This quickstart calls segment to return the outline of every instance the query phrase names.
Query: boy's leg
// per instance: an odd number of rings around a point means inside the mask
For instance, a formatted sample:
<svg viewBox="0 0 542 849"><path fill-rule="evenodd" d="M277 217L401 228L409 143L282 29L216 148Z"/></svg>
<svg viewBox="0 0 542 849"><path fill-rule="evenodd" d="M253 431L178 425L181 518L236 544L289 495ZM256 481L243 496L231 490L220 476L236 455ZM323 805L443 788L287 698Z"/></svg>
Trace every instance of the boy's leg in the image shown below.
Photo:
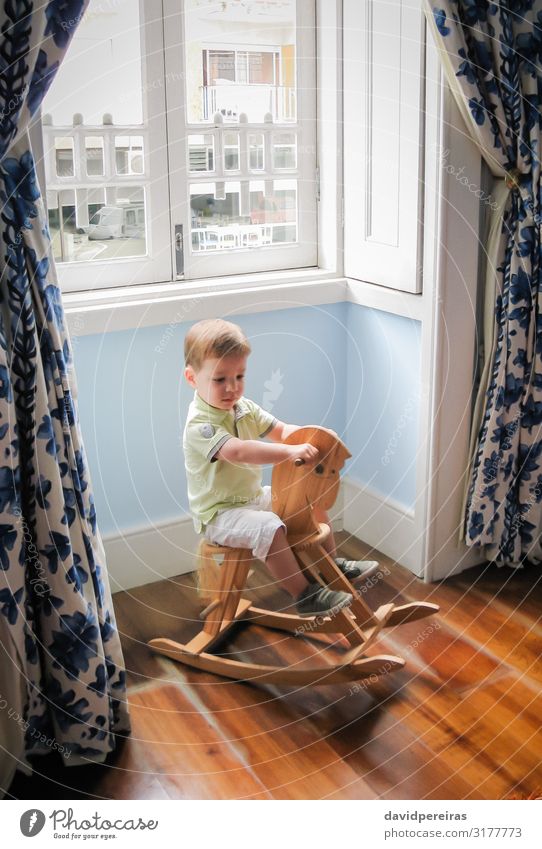
<svg viewBox="0 0 542 849"><path fill-rule="evenodd" d="M336 545L329 517L326 511L316 506L313 509L314 517L317 522L323 522L329 526L330 532L327 538L322 544L327 553L333 558L341 571L349 580L354 581L368 578L379 570L380 566L379 562L374 560L367 561L363 560L354 561L343 558L337 557Z"/></svg>
<svg viewBox="0 0 542 849"><path fill-rule="evenodd" d="M287 541L284 523L275 513L265 509L268 505L266 499L261 499L259 503L220 512L207 526L205 535L209 541L221 545L251 549L255 557L264 561L271 574L295 600L309 585ZM270 488L264 494L270 497Z"/></svg>
<svg viewBox="0 0 542 849"><path fill-rule="evenodd" d="M275 534L265 560L266 566L271 573L295 600L297 612L299 616L332 615L352 603L353 598L351 594L341 591L333 591L318 584L312 584L307 581L288 543L284 528L279 528Z"/></svg>
<svg viewBox="0 0 542 849"><path fill-rule="evenodd" d="M287 540L284 528L280 527L277 531L270 546L266 559L266 565L273 576L286 590L296 600L308 586L308 582L300 568Z"/></svg>
<svg viewBox="0 0 542 849"><path fill-rule="evenodd" d="M226 546L251 549L255 557L264 561L270 573L286 590L296 602L298 614L304 616L323 614L328 615L352 602L352 594L339 591L334 591L308 582L299 566L287 540L285 526L281 519L271 511L264 509L268 504L263 503L226 510L220 513L206 526L205 536L211 542Z"/></svg>
<svg viewBox="0 0 542 849"><path fill-rule="evenodd" d="M328 512L317 506L313 506L313 514L316 521L327 524L330 529L329 535L325 541L323 541L322 546L331 557L335 558L336 554L336 545Z"/></svg>

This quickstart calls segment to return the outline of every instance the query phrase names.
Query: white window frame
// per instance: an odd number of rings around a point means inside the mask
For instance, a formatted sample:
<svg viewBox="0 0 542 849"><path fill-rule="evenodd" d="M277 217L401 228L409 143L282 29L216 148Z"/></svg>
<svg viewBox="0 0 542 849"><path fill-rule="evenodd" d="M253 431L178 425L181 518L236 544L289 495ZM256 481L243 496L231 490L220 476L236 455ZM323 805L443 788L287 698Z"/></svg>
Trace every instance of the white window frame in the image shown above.
<svg viewBox="0 0 542 849"><path fill-rule="evenodd" d="M317 266L316 139L315 123L316 115L316 24L314 0L296 0L296 67L297 123L250 123L216 122L189 123L187 119L184 68L179 66L178 44L185 44L186 24L183 4L175 0L164 0L164 16L166 21L164 53L167 103L177 106L168 110L168 143L173 234L172 243L175 250L175 226L182 226L184 246L184 280L193 280L243 274L311 267ZM265 148L265 171L253 171L250 178L254 181L297 179L297 243L284 245L200 253L191 252L191 218L187 184L239 182L244 173L243 162L248 146L248 136L252 133L263 133ZM183 178L188 172L188 153L187 136L210 133L215 139L214 172L192 173L189 181ZM289 131L296 132L298 140L297 169L290 171L275 172L267 167L272 155L272 134ZM221 157L221 135L223 129L240 134L240 172L223 172ZM173 252L172 261L175 270L176 258ZM181 179L175 181L175 174L181 175Z"/></svg>
<svg viewBox="0 0 542 849"><path fill-rule="evenodd" d="M294 244L216 252L212 255L191 255L190 211L188 202L187 133L213 133L213 123L187 124L184 115L185 94L184 75L175 46L183 36L184 5L175 0L140 0L142 40L143 123L139 125L84 125L54 128L57 135L74 136L76 169L82 169L81 185L141 184L145 192L147 255L125 259L96 259L84 262L57 262L58 279L64 293L81 293L159 283L168 283L247 273L275 272L285 269L316 268L318 259L316 184L316 111L315 0L297 0L297 37L296 62L298 122L289 124L244 124L242 132L264 131L269 146L271 130L297 132L298 144L297 171L252 172L252 180L297 178L298 183L297 206L298 241ZM123 175L117 180L106 165L106 176L87 177L84 163L85 137L105 135L142 135L144 142L144 175ZM182 224L184 235L184 275L176 275L177 257L176 224ZM205 173L198 181L216 182L216 174ZM226 181L239 182L238 172L227 172ZM73 178L57 178L55 185L64 182L73 189ZM44 143L44 156L54 156L53 151ZM172 176L180 172L184 178L176 183ZM239 125L227 123L228 129L239 131ZM298 84L303 78L303 90Z"/></svg>
<svg viewBox="0 0 542 849"><path fill-rule="evenodd" d="M162 41L162 0L146 0L140 3L141 28L143 43L142 79L143 91L152 90L152 97L143 97L143 121L141 125L78 125L56 128L58 135L74 136L76 177L79 169L85 173L79 175L83 187L122 185L143 186L145 194L147 255L132 257L125 260L97 259L85 262L56 262L59 283L64 292L84 292L121 286L130 286L171 279L171 258L169 224L169 213L164 215L163 198L168 196L167 165L167 153L163 144L166 131L164 86L153 86L152 81L163 79L163 59L160 48ZM144 175L116 175L113 161L105 162L106 177L95 176L87 177L85 167L85 137L113 135L113 149L115 136L142 136L144 147ZM49 146L45 140L50 137L50 131L44 130L42 117L43 157L54 157L54 143ZM68 178L57 178L55 185L64 183L72 189L75 184ZM69 52L65 60L69 63Z"/></svg>

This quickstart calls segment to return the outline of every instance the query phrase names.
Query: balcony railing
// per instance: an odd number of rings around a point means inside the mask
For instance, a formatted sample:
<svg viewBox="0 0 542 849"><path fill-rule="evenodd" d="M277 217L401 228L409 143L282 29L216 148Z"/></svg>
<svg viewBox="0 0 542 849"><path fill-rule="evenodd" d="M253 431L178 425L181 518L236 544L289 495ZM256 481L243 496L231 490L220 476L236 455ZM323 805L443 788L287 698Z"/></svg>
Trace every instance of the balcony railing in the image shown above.
<svg viewBox="0 0 542 849"><path fill-rule="evenodd" d="M241 85L233 83L229 84L224 84L202 87L202 104L203 120L211 121L216 113L220 113L226 121L238 121L241 113L245 113L249 123L262 123L266 114L271 114L275 123L292 122L296 121L296 93L294 87L275 86L260 84Z"/></svg>

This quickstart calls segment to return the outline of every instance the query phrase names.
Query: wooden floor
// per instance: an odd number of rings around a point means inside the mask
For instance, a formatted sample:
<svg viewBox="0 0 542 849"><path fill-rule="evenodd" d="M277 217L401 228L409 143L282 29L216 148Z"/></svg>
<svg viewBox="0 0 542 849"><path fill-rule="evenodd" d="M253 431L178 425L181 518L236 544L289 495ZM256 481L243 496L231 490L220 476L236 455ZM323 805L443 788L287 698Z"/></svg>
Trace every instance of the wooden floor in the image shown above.
<svg viewBox="0 0 542 849"><path fill-rule="evenodd" d="M191 574L114 595L114 601L127 669L133 733L104 766L65 769L53 757L37 761L38 775L29 780L18 776L10 789L11 798L234 799L495 799L531 793L542 787L542 569L517 570L477 567L439 584L424 585L404 569L380 557L386 575L364 596L373 607L389 601L428 600L441 604L441 615L392 629L369 651L399 654L407 660L405 668L371 683L284 690L224 681L150 653L145 643L154 636L167 636L185 642L198 630L198 603ZM237 650L237 656L263 662L280 660L288 662L316 653L329 660L340 650L251 626L240 626L233 641L223 644L223 652ZM250 579L252 597L284 609L286 596L270 586L262 566ZM361 543L342 537L341 553L359 558L369 551Z"/></svg>

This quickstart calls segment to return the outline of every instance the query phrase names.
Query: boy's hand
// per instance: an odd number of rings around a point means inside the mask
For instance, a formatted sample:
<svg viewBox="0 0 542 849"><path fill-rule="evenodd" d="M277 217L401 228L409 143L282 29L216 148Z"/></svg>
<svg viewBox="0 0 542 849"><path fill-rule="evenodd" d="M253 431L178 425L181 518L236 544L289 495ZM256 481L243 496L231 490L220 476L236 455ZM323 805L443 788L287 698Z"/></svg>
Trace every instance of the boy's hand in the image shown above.
<svg viewBox="0 0 542 849"><path fill-rule="evenodd" d="M292 461L299 460L306 462L316 461L319 456L319 450L309 443L304 443L305 444L287 446L289 447L290 458Z"/></svg>

